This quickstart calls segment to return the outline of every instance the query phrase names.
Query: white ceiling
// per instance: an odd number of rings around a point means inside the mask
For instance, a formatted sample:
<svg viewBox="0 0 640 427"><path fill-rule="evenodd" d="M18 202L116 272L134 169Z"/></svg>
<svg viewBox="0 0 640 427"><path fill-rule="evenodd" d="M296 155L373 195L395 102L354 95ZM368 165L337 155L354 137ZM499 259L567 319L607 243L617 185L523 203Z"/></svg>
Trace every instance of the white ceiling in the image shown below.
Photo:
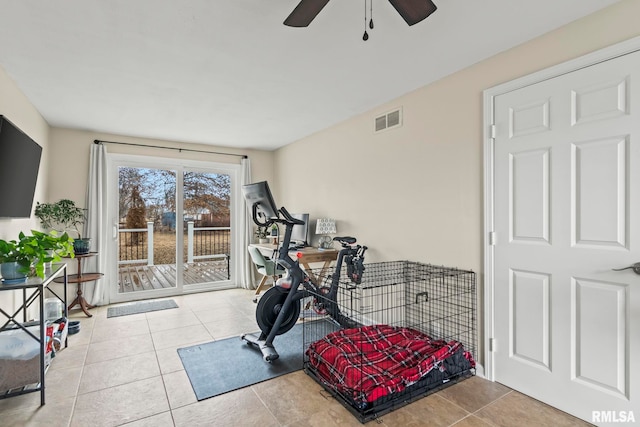
<svg viewBox="0 0 640 427"><path fill-rule="evenodd" d="M290 143L356 115L495 54L614 3L619 0L433 0L439 9L427 19L409 28L387 0L373 0L374 29L369 31L370 39L364 43L364 0L331 0L308 28L290 28L281 24L299 0L0 0L0 65L52 126L153 138L247 148L273 149Z"/></svg>

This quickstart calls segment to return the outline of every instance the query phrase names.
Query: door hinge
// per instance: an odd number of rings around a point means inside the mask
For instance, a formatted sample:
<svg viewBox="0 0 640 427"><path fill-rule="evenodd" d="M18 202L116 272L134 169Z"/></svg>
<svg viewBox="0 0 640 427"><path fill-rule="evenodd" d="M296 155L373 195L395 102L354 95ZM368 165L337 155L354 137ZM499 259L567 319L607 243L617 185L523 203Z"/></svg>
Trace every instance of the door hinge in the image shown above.
<svg viewBox="0 0 640 427"><path fill-rule="evenodd" d="M490 352L494 352L495 350L495 339L493 338L489 338L489 350Z"/></svg>
<svg viewBox="0 0 640 427"><path fill-rule="evenodd" d="M489 232L488 241L489 239L489 245L491 246L495 246L496 242L496 233L492 231L493 232Z"/></svg>
<svg viewBox="0 0 640 427"><path fill-rule="evenodd" d="M495 139L496 137L496 128L495 124L491 124L489 130L489 137Z"/></svg>

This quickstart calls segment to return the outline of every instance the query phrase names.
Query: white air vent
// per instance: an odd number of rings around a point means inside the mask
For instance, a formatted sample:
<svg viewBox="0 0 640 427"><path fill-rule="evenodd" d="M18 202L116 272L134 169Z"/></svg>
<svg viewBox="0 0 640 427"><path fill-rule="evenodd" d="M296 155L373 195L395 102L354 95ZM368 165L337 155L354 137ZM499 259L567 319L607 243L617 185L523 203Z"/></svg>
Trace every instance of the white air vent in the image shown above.
<svg viewBox="0 0 640 427"><path fill-rule="evenodd" d="M401 126L402 124L402 110L400 107L399 109L393 110L375 118L374 123L374 131L377 132Z"/></svg>

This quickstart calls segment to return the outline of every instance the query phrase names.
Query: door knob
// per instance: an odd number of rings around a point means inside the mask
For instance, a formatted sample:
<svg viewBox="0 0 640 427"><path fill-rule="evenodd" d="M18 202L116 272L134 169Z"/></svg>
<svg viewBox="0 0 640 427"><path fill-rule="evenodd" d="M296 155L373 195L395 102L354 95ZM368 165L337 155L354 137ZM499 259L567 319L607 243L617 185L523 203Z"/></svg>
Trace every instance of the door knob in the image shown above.
<svg viewBox="0 0 640 427"><path fill-rule="evenodd" d="M636 262L638 263L635 263L630 266L624 268L616 269L611 269L614 271L622 271L628 269L632 269L636 274L640 275L640 262Z"/></svg>

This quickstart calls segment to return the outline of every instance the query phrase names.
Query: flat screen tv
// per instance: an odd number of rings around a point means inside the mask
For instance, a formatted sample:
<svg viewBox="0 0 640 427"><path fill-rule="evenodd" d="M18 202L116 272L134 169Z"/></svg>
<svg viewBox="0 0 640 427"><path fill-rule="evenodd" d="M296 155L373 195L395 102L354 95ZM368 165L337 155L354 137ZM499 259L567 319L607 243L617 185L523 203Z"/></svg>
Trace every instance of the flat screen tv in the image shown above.
<svg viewBox="0 0 640 427"><path fill-rule="evenodd" d="M0 218L29 218L31 214L35 189L41 157L42 148L27 135L10 122L6 117L0 115Z"/></svg>

